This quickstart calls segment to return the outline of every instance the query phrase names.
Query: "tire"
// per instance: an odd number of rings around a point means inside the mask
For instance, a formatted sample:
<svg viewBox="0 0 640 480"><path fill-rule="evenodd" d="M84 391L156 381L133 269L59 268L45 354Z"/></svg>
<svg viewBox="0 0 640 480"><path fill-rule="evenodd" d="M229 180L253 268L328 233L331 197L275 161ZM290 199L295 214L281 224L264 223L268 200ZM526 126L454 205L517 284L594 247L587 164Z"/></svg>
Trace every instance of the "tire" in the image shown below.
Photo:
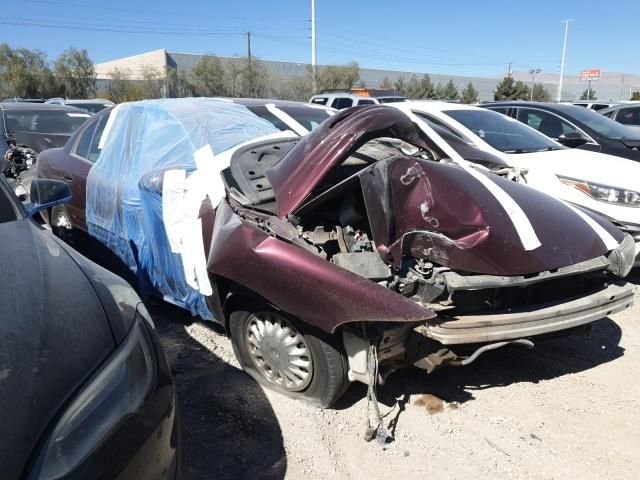
<svg viewBox="0 0 640 480"><path fill-rule="evenodd" d="M321 408L327 408L340 398L349 386L347 357L338 337L305 325L299 320L270 308L257 306L243 311L234 311L230 316L229 330L235 354L244 371L262 385L291 397L301 399ZM297 374L281 367L285 364L298 369ZM256 328L259 332L262 325L263 339L256 337ZM285 350L289 352L288 361L281 360ZM290 345L285 348L285 343L296 341L295 348ZM305 365L305 357L309 361Z"/></svg>
<svg viewBox="0 0 640 480"><path fill-rule="evenodd" d="M49 215L49 220L51 227L53 233L67 243L72 244L75 238L73 225L69 214L63 205L57 205L52 208Z"/></svg>

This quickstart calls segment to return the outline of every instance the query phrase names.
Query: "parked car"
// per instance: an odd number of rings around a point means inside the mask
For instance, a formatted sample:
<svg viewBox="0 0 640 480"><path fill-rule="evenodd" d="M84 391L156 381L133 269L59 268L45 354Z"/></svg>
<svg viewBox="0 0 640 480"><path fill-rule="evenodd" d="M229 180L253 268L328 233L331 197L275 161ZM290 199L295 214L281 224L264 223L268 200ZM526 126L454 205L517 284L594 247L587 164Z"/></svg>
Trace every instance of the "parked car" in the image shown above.
<svg viewBox="0 0 640 480"><path fill-rule="evenodd" d="M94 114L108 107L116 105L112 102L105 99L75 99L53 98L44 102L47 104L64 105L76 107L86 111L92 114Z"/></svg>
<svg viewBox="0 0 640 480"><path fill-rule="evenodd" d="M503 159L508 165L516 167L527 172L522 181L535 188L556 197L581 206L606 217L636 239L636 266L640 266L640 183L640 164L620 157L566 147L514 119L493 111L467 105L425 101L400 104L395 107L414 113L424 120L448 129L462 140ZM519 113L521 119L526 115L538 115L537 111L531 113L526 108Z"/></svg>
<svg viewBox="0 0 640 480"><path fill-rule="evenodd" d="M370 95L365 95L354 93L347 91L335 91L329 90L312 96L309 102L313 104L329 106L339 110L354 106L363 105L391 103L402 102L406 100L406 97L401 96L390 93Z"/></svg>
<svg viewBox="0 0 640 480"><path fill-rule="evenodd" d="M39 153L45 149L63 146L69 138L90 116L87 112L73 107L53 105L25 103L15 102L17 103L0 103L0 131L3 135L3 140L0 144L0 158L4 155L9 146L7 142L9 136L13 136L19 144L25 145Z"/></svg>
<svg viewBox="0 0 640 480"><path fill-rule="evenodd" d="M165 298L224 325L241 365L254 378L270 388L327 407L340 397L352 380L374 385L402 366L415 365L430 371L445 365L462 366L472 362L485 351L512 344L531 347L545 336L573 333L610 314L627 308L633 303L633 288L622 280L633 266L634 240L601 218L463 160L428 124L422 130L407 112L374 104L340 111L304 137L285 135L236 105L207 99L139 102L121 107L86 184L86 221L88 231L149 279ZM153 122L167 117L178 123Z"/></svg>
<svg viewBox="0 0 640 480"><path fill-rule="evenodd" d="M618 105L598 111L599 113L615 121L635 130L638 132L640 131L640 103L629 103Z"/></svg>
<svg viewBox="0 0 640 480"><path fill-rule="evenodd" d="M3 241L0 266L4 281L0 294L0 404L2 478L7 480L69 478L132 479L175 479L179 468L180 443L175 391L170 370L151 319L136 294L124 281L84 258L29 218L40 209L68 200L70 192L66 183L47 180L34 180L30 197L35 201L26 208L14 197L5 180L0 175L0 236Z"/></svg>
<svg viewBox="0 0 640 480"><path fill-rule="evenodd" d="M47 100L40 98L26 98L14 97L10 97L2 100L2 103L43 103Z"/></svg>
<svg viewBox="0 0 640 480"><path fill-rule="evenodd" d="M621 102L606 102L598 101L587 100L583 101L577 101L571 102L571 104L585 108L593 110L598 111L617 105L621 104Z"/></svg>
<svg viewBox="0 0 640 480"><path fill-rule="evenodd" d="M500 102L484 105L482 107L508 115L538 130L547 136L569 147L576 148L619 156L633 160L640 161L640 132L631 129L593 111L573 105L533 102L522 102Z"/></svg>

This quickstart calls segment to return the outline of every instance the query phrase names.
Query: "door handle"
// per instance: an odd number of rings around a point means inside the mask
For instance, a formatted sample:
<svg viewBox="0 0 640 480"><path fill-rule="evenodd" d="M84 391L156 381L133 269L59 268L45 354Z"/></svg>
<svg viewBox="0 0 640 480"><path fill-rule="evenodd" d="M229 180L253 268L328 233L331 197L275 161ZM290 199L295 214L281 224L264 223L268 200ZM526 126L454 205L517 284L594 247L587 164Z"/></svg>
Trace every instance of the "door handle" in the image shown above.
<svg viewBox="0 0 640 480"><path fill-rule="evenodd" d="M73 180L73 176L72 174L68 172L64 172L62 176L63 176L63 180L68 182Z"/></svg>

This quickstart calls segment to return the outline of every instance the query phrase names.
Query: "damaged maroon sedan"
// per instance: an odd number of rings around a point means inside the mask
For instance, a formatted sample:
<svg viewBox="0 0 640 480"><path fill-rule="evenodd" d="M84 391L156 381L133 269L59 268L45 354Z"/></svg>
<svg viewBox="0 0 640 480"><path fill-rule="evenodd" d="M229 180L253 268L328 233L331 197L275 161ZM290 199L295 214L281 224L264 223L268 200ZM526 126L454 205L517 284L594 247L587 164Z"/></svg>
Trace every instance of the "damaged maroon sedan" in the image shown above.
<svg viewBox="0 0 640 480"><path fill-rule="evenodd" d="M219 206L204 213L205 249L214 290L209 303L217 318L225 319L238 358L245 370L262 383L326 407L339 398L351 381L383 382L390 371L411 364L429 371L445 365L464 366L484 352L513 343L531 348L538 337L579 332L594 321L629 307L633 301L633 288L621 279L630 272L634 253L633 240L602 219L519 184L501 178L460 161L454 163L432 139L426 137L405 114L395 109L379 106L344 110L302 139L264 141L236 151L223 175L228 195Z"/></svg>
<svg viewBox="0 0 640 480"><path fill-rule="evenodd" d="M499 161L480 157L475 165L463 159L437 132L405 112L385 106L354 107L330 116L304 137L280 131L242 105L210 98L137 102L118 106L96 142L97 156L86 181L86 210L77 211L89 234L105 243L167 300L226 326L242 368L264 385L326 408L337 400L352 381L362 381L372 388L399 367L415 365L429 372L441 367L467 365L484 352L511 344L531 348L544 337L582 332L593 322L632 305L634 289L623 280L632 267L635 252L633 239L603 219L509 179L515 175ZM276 105L266 105L280 119L288 119ZM476 158L467 147L465 158Z"/></svg>

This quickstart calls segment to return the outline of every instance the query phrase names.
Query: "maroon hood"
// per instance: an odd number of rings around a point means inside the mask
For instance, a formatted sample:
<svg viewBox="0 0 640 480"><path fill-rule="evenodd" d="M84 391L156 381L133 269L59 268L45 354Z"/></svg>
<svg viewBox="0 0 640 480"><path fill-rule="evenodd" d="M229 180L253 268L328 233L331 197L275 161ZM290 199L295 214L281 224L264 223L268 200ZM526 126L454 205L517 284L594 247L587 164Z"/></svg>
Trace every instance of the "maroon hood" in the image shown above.
<svg viewBox="0 0 640 480"><path fill-rule="evenodd" d="M339 164L360 147L370 140L384 136L399 138L417 146L434 150L444 157L440 149L413 124L404 113L397 109L380 105L373 105L342 110L305 137L273 167L265 172L276 197L279 217L284 217L298 208L333 167Z"/></svg>
<svg viewBox="0 0 640 480"><path fill-rule="evenodd" d="M390 263L400 267L404 255L421 258L461 271L497 275L520 275L556 269L598 257L610 251L602 236L621 242L623 234L605 219L586 213L602 227L600 232L568 205L536 190L489 173L481 173L453 164L400 156L377 162L361 171L359 177L371 229L378 252ZM433 151L440 158L446 156L402 111L386 106L353 107L342 111L304 138L279 162L266 172L275 194L279 217L297 212L329 171L341 163L367 141L381 137L394 137ZM514 203L511 207L503 197Z"/></svg>

